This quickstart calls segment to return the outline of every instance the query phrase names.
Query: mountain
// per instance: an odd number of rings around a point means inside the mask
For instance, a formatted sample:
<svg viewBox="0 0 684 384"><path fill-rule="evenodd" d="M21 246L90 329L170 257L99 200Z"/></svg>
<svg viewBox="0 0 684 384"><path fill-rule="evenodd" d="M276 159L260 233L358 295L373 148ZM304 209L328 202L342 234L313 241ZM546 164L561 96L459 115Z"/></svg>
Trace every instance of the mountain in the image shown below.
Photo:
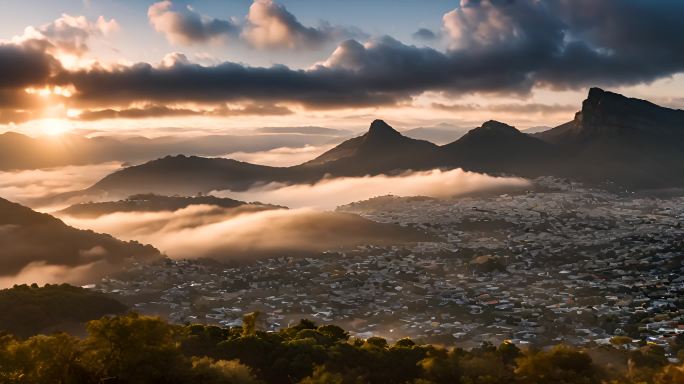
<svg viewBox="0 0 684 384"><path fill-rule="evenodd" d="M214 190L244 190L253 184L287 180L286 173L287 168L279 168L252 164L229 159L179 155L165 157L136 166L128 167L110 174L85 191L90 195L108 195L112 197L146 193L165 194L195 195L199 193L208 193Z"/></svg>
<svg viewBox="0 0 684 384"><path fill-rule="evenodd" d="M446 124L440 124L433 127L422 127L410 129L402 132L402 134L411 138L428 141L440 145L446 144L455 141L464 135L469 130L462 128Z"/></svg>
<svg viewBox="0 0 684 384"><path fill-rule="evenodd" d="M591 142L611 140L619 142L623 145L631 145L637 141L641 144L652 144L668 146L674 145L678 146L684 139L684 111L665 108L644 100L626 97L622 95L597 88L591 88L587 98L583 101L582 108L575 116L574 120L547 131L535 134L535 137L551 143L565 146L593 144Z"/></svg>
<svg viewBox="0 0 684 384"><path fill-rule="evenodd" d="M643 100L628 97L596 88L592 88L580 111L575 116L574 120L547 131L535 134L535 137L554 145L559 151L563 152L566 160L556 165L555 173L592 182L608 180L629 188L655 188L684 186L684 111L665 108Z"/></svg>
<svg viewBox="0 0 684 384"><path fill-rule="evenodd" d="M318 167L335 176L357 176L403 170L411 170L422 169L432 166L440 153L438 146L427 141L414 139L404 136L382 120L374 120L365 134L348 140L308 162L301 165L305 167Z"/></svg>
<svg viewBox="0 0 684 384"><path fill-rule="evenodd" d="M404 136L381 120L375 120L366 134L348 140L308 162L292 167L274 167L258 165L222 158L209 158L194 156L169 156L139 165L125 168L110 174L86 190L75 193L62 194L59 198L64 199L77 195L87 196L93 198L122 198L134 194L152 193L165 195L176 194L189 196L220 190L243 191L254 185L276 182L287 183L306 183L318 181L327 175L340 176L361 176L371 174L388 173L403 170L417 170L428 169L439 165L443 156L439 146L426 141L413 139Z"/></svg>
<svg viewBox="0 0 684 384"><path fill-rule="evenodd" d="M448 153L450 165L474 171L499 173L503 172L521 175L534 175L539 173L542 162L553 157L553 150L551 145L541 140L521 132L512 126L496 121L491 120L486 122L481 126L470 131L458 140L444 146L443 149Z"/></svg>
<svg viewBox="0 0 684 384"><path fill-rule="evenodd" d="M365 134L348 140L310 161L291 167L267 167L230 160L180 156L163 158L135 167L126 168L106 177L85 192L125 196L138 193L182 194L187 195L224 189L245 190L255 185L270 183L311 183L326 177L358 176L396 173L409 170L423 170L435 168L461 168L472 171L533 177L546 175L571 178L590 183L610 182L628 188L642 189L684 186L684 111L668 109L643 100L630 98L593 87L574 120L543 132L527 134L505 123L488 121L449 144L439 146L427 141L414 139L403 135L381 120L374 120Z"/></svg>
<svg viewBox="0 0 684 384"><path fill-rule="evenodd" d="M290 128L281 130L257 132L249 135L211 135L194 137L168 136L154 138L101 136L89 138L75 134L69 134L56 137L32 137L14 132L0 133L0 171L44 168L71 165L85 165L112 161L129 162L148 161L172 154L189 153L206 156L221 156L235 152L254 152L271 150L279 147L299 148L309 145L326 145L339 142L344 135L339 130L320 130Z"/></svg>
<svg viewBox="0 0 684 384"><path fill-rule="evenodd" d="M535 126L527 128L526 128L521 131L522 132L528 134L533 134L547 131L553 128L554 127L546 126Z"/></svg>
<svg viewBox="0 0 684 384"><path fill-rule="evenodd" d="M42 274L59 273L69 282L82 282L114 272L123 266L132 262L142 262L159 258L161 254L155 248L134 242L123 242L109 235L76 229L65 224L60 220L47 214L39 213L21 205L0 198L0 280L10 279L18 274L24 279L43 279L47 277Z"/></svg>
<svg viewBox="0 0 684 384"><path fill-rule="evenodd" d="M149 212L174 211L196 205L208 205L221 208L234 208L247 205L252 208L263 209L277 209L282 207L257 203L248 203L228 198L223 198L212 196L194 196L190 197L182 196L166 196L151 194L141 194L139 195L133 195L123 200L104 202L93 202L76 204L54 213L58 216L67 215L72 217L87 218L93 218L109 214L121 212Z"/></svg>

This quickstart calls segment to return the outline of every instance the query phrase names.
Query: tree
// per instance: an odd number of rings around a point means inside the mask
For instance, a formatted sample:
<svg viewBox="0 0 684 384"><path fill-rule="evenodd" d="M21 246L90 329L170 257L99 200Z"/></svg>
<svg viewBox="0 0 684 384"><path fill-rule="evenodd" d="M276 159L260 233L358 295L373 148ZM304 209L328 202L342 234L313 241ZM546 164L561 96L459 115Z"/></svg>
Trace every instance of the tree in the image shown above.
<svg viewBox="0 0 684 384"><path fill-rule="evenodd" d="M151 382L175 382L189 370L190 364L189 360L182 355L179 347L180 341L185 335L184 328L172 325L156 317L140 316L134 312L124 316L108 317L89 322L87 326L88 336L84 341L85 355L85 361L91 371L96 373L97 377L110 378L115 378L122 382L138 383Z"/></svg>
<svg viewBox="0 0 684 384"><path fill-rule="evenodd" d="M243 315L243 326L242 324L243 332L243 336L253 335L256 331L257 327L257 321L261 313L258 311L257 311Z"/></svg>
<svg viewBox="0 0 684 384"><path fill-rule="evenodd" d="M250 368L236 360L215 360L205 357L203 358L194 358L192 362L192 382L206 384L255 384L259 382L254 376Z"/></svg>
<svg viewBox="0 0 684 384"><path fill-rule="evenodd" d="M518 366L515 371L516 375L525 382L540 384L584 384L599 383L599 379L597 370L588 354L584 352L565 345L558 345L547 351L529 351L517 360Z"/></svg>
<svg viewBox="0 0 684 384"><path fill-rule="evenodd" d="M342 375L338 373L332 373L327 371L324 366L317 366L311 376L306 377L299 382L301 384L343 384L344 380Z"/></svg>

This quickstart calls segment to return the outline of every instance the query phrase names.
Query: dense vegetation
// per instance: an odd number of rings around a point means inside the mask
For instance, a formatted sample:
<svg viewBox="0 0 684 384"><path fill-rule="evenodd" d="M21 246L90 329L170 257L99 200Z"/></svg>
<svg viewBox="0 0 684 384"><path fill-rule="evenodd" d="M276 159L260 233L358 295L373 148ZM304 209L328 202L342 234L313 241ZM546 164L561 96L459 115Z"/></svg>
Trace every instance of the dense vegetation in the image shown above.
<svg viewBox="0 0 684 384"><path fill-rule="evenodd" d="M392 344L376 336L365 340L350 338L347 332L334 325L318 326L307 320L273 334L256 330L256 314L246 316L243 327L225 328L201 325L177 326L156 318L141 316L133 313L123 316L107 317L89 322L87 337L80 339L66 334L40 335L22 341L9 335L0 336L0 383L349 383L411 383L418 384L441 383L534 383L538 384L645 383L659 384L684 382L684 365L670 364L659 347L647 345L635 350L621 349L619 339L611 346L584 350L562 345L542 350L533 349L521 350L509 342L496 346L489 344L468 351L458 348L450 349L429 345L418 345L406 338Z"/></svg>
<svg viewBox="0 0 684 384"><path fill-rule="evenodd" d="M50 329L54 327L68 327L74 324L84 323L90 320L97 319L105 315L122 314L128 309L125 305L114 299L97 292L65 284L59 285L46 285L40 288L35 284L31 286L25 285L16 285L10 289L0 290L0 329L21 337L27 337Z"/></svg>

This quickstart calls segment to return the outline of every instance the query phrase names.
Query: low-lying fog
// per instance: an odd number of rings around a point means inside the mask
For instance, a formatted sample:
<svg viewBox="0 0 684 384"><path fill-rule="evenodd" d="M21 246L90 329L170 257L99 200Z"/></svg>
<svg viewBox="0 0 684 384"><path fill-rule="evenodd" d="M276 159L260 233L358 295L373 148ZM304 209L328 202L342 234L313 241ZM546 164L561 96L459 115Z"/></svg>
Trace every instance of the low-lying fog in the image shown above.
<svg viewBox="0 0 684 384"><path fill-rule="evenodd" d="M384 176L347 177L323 180L312 185L306 184L286 185L275 183L241 192L217 191L213 193L218 196L234 198L238 200L266 202L291 207L306 207L329 210L338 206L383 195L410 196L425 196L438 198L455 197L482 192L515 190L529 187L530 183L526 179L515 177L498 177L457 169L445 171L437 169L431 171L411 172L396 176Z"/></svg>
<svg viewBox="0 0 684 384"><path fill-rule="evenodd" d="M531 185L525 178L497 177L455 169L405 173L400 175L333 178L310 184L285 185L273 184L256 187L244 192L216 191L215 195L249 202L254 201L291 207L286 209L256 205L227 208L204 205L193 205L174 211L140 212L118 212L90 218L74 217L63 214L57 216L70 226L110 234L122 240L133 240L152 245L168 256L176 258L210 257L218 260L246 262L255 258L282 255L313 255L320 252L368 244L383 245L438 240L415 229L373 222L355 215L331 212L337 206L382 195L421 196L443 198L490 192L502 193L527 188ZM54 211L58 207L41 204L41 200L52 194L82 189L120 167L120 163L106 163L90 166L72 166L49 169L0 173L0 196L43 211ZM1 275L0 287L23 282L83 282L91 278L96 279L116 268L103 256L94 255L77 262L61 263L57 254L49 260L40 258L27 260L16 273ZM280 165L289 158L296 163L322 149L314 146L298 149L279 149L244 155L256 162L278 161Z"/></svg>

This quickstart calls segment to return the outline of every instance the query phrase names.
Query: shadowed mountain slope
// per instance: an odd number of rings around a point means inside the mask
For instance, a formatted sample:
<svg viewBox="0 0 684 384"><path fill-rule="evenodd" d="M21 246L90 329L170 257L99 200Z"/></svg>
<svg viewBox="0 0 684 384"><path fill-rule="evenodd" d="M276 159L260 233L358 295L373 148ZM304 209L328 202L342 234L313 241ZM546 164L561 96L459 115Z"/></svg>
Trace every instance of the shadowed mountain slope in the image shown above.
<svg viewBox="0 0 684 384"><path fill-rule="evenodd" d="M33 269L38 271L42 268L56 268L64 270L66 282L82 282L86 279L96 278L115 271L125 264L136 261L141 262L160 258L161 254L155 248L134 242L123 242L109 235L76 229L65 224L60 220L47 214L39 213L21 205L0 198L0 278L12 276ZM76 269L80 271L72 274L68 272ZM33 278L43 277L38 274Z"/></svg>

